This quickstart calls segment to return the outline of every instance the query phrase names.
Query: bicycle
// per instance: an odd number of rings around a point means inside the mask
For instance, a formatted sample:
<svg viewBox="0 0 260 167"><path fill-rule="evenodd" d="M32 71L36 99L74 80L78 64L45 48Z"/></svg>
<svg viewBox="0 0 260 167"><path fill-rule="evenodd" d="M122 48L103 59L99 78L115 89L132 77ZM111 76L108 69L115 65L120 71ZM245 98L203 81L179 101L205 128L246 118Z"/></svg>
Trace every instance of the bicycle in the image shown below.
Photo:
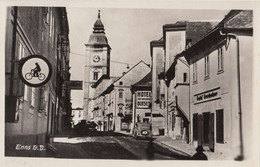
<svg viewBox="0 0 260 167"><path fill-rule="evenodd" d="M39 73L38 71L38 76L34 76L34 72L35 71L31 70L32 71L25 74L25 78L28 80L30 80L34 77L38 77L39 80L42 81L45 79L45 75L43 73Z"/></svg>

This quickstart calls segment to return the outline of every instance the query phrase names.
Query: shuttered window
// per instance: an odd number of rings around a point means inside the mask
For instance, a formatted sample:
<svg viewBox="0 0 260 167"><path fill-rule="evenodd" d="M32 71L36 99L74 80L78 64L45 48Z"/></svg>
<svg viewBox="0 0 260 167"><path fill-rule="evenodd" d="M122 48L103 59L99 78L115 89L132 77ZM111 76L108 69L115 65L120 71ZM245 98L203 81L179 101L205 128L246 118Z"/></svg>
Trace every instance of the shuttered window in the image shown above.
<svg viewBox="0 0 260 167"><path fill-rule="evenodd" d="M198 139L198 114L193 114L193 140L197 141Z"/></svg>
<svg viewBox="0 0 260 167"><path fill-rule="evenodd" d="M224 121L223 110L217 110L216 113L216 135L217 135L216 137L217 143L224 143Z"/></svg>

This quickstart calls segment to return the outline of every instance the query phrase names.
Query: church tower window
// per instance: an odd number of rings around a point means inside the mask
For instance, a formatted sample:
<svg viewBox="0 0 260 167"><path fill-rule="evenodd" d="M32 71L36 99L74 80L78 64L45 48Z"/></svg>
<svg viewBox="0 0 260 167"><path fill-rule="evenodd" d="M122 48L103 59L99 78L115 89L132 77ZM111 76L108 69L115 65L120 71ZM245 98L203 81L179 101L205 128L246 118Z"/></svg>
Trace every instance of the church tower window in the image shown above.
<svg viewBox="0 0 260 167"><path fill-rule="evenodd" d="M97 80L98 78L98 72L94 72L93 75L93 80Z"/></svg>

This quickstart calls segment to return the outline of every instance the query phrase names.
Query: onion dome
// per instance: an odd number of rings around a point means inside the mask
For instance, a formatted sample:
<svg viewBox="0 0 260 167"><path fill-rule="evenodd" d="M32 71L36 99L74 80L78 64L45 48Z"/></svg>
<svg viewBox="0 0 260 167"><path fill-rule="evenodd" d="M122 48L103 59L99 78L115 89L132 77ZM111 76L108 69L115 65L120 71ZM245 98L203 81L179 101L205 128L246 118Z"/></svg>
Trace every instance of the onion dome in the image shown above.
<svg viewBox="0 0 260 167"><path fill-rule="evenodd" d="M100 11L99 9L98 16L98 17L94 25L93 30L94 30L92 34L91 34L87 45L108 45L108 41L104 31L105 31L104 26L100 18Z"/></svg>
<svg viewBox="0 0 260 167"><path fill-rule="evenodd" d="M98 18L95 23L94 25L94 29L93 27L94 30L93 33L104 33L104 27L102 22L100 18L100 11L99 9Z"/></svg>

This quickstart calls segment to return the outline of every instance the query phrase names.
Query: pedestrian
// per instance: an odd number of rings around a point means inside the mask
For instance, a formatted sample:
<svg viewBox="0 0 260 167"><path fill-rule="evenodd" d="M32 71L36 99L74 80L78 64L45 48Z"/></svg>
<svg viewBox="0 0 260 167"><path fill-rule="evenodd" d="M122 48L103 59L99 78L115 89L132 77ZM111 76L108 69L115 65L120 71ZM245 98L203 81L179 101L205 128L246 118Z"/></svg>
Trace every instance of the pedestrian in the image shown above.
<svg viewBox="0 0 260 167"><path fill-rule="evenodd" d="M198 146L196 149L197 152L192 156L192 160L208 160L207 156L202 152L205 151L202 146Z"/></svg>
<svg viewBox="0 0 260 167"><path fill-rule="evenodd" d="M154 155L155 149L154 151L153 143L152 139L150 139L148 145L146 149L146 156L148 160L153 160L154 159Z"/></svg>

